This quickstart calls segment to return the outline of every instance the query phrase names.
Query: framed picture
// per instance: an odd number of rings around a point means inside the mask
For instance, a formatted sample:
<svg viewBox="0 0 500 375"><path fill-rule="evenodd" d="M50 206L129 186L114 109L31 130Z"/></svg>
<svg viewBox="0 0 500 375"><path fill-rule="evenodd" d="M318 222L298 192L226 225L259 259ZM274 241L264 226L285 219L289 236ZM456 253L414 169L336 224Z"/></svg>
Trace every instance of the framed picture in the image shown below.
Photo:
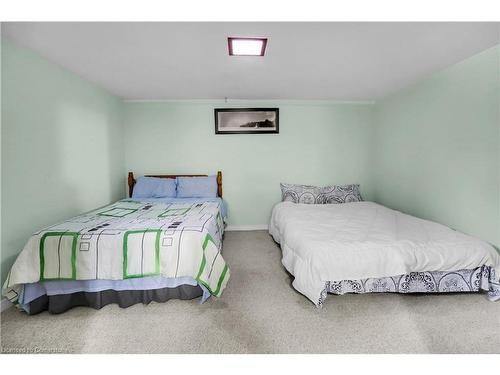
<svg viewBox="0 0 500 375"><path fill-rule="evenodd" d="M275 134L279 133L279 108L227 108L225 109L215 109L215 134Z"/></svg>

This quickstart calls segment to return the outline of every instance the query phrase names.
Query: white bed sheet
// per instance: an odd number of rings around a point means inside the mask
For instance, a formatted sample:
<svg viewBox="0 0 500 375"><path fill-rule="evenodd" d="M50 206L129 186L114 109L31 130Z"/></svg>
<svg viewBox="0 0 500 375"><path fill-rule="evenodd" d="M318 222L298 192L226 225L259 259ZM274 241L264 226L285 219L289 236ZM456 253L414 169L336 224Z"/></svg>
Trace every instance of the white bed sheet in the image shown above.
<svg viewBox="0 0 500 375"><path fill-rule="evenodd" d="M355 280L359 279L387 277L415 272L434 271L450 271L464 269L472 269L485 265L493 267L500 276L500 255L496 249L486 242L451 229L443 225L404 214L372 202L362 202L316 205L281 202L274 207L268 231L281 246L283 254L282 263L294 277L293 286L317 305L326 281Z"/></svg>

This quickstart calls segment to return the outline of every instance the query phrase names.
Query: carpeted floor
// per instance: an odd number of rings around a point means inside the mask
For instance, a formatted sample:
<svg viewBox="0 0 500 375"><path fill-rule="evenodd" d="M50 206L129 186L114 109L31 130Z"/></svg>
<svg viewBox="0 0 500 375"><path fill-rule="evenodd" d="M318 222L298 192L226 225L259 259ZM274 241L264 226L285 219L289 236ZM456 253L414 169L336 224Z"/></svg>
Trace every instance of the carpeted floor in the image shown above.
<svg viewBox="0 0 500 375"><path fill-rule="evenodd" d="M265 231L227 232L224 244L224 256L231 268L231 279L221 298L212 298L202 306L196 301L170 301L164 304L136 305L126 309L111 304L100 310L77 308L60 315L41 314L30 317L12 308L1 314L1 343L3 352L157 353L500 353L500 303L491 303L482 294L412 295L380 294L329 296L323 309L318 309L291 287L291 277L281 265L281 251Z"/></svg>

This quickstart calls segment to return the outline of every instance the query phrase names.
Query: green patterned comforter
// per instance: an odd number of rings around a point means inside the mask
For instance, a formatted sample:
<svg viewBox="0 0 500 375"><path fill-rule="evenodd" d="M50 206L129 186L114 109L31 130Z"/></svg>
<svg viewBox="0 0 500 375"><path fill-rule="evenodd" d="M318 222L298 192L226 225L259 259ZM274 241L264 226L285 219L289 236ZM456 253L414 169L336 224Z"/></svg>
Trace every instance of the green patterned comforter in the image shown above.
<svg viewBox="0 0 500 375"><path fill-rule="evenodd" d="M220 296L226 285L230 276L230 271L221 254L224 224L221 215L221 202L209 202L184 204L150 203L128 200L122 200L113 204L73 218L47 228L33 234L13 265L2 290L2 294L15 303L22 284L51 280L93 280L97 279L118 280L156 275L167 277L177 277L188 276L194 278L215 296Z"/></svg>

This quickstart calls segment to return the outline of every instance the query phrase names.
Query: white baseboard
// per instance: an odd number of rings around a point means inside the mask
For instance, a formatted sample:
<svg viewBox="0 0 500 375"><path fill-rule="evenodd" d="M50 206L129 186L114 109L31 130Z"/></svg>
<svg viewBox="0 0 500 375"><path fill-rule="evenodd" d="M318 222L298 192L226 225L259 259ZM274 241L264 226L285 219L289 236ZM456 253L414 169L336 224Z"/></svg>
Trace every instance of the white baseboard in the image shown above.
<svg viewBox="0 0 500 375"><path fill-rule="evenodd" d="M228 231L245 231L264 230L268 230L268 225L266 224L258 224L256 225L228 225L225 230Z"/></svg>
<svg viewBox="0 0 500 375"><path fill-rule="evenodd" d="M0 301L0 312L2 312L13 306L13 305L10 301L5 298L2 298Z"/></svg>

